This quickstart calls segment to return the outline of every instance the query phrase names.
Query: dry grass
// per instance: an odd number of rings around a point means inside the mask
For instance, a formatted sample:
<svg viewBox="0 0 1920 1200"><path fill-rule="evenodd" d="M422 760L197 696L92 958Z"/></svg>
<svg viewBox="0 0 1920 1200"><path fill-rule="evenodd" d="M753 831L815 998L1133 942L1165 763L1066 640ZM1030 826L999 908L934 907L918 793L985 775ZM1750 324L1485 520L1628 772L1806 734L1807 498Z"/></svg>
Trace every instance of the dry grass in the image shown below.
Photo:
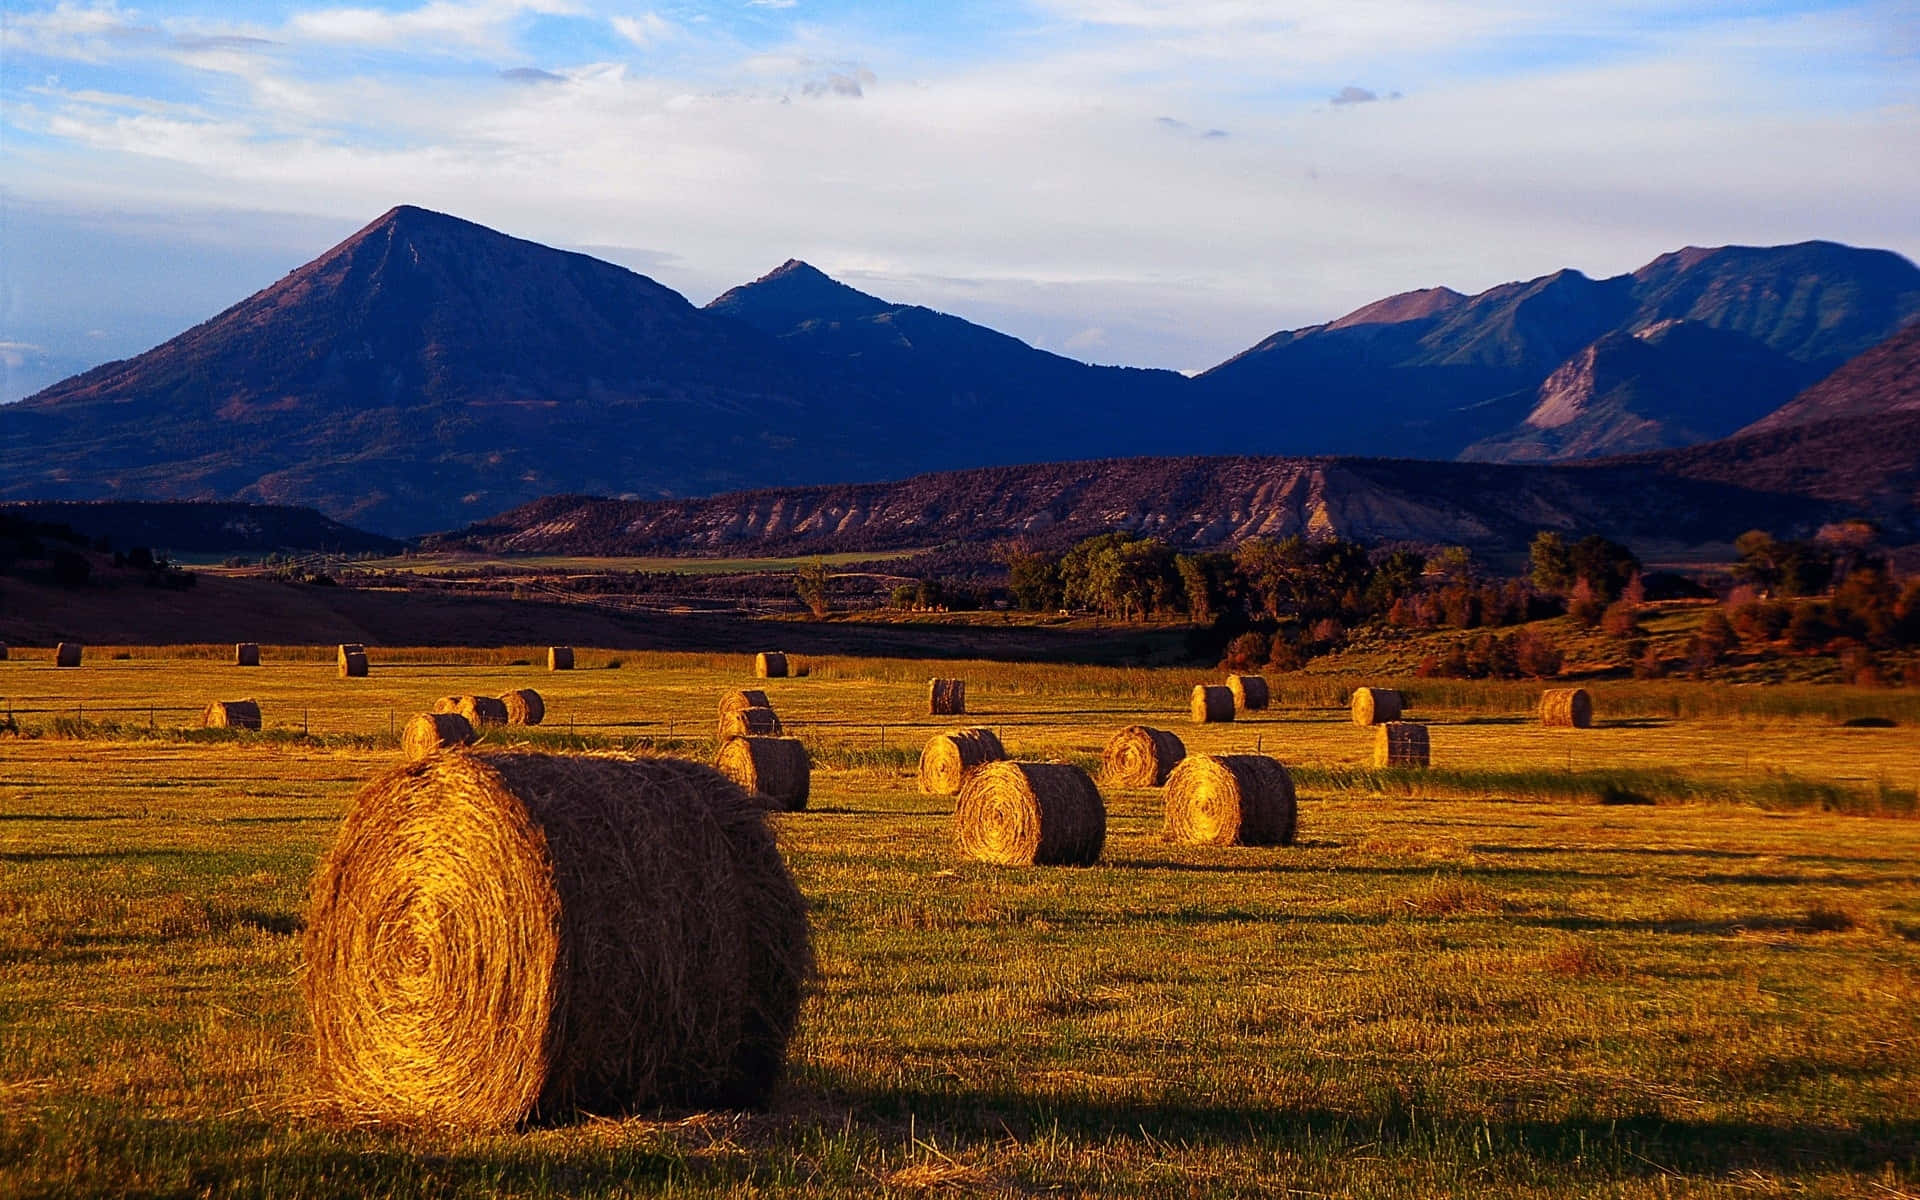
<svg viewBox="0 0 1920 1200"><path fill-rule="evenodd" d="M270 648L247 682L268 720L262 735L201 731L191 697L231 661L231 643L190 659L139 647L56 673L44 648L0 665L0 688L28 736L0 736L0 1195L405 1196L862 1195L932 1188L1092 1195L1711 1196L1920 1194L1920 981L1920 821L1844 815L1842 807L1895 814L1920 785L1920 705L1912 693L1831 688L1732 689L1689 684L1591 685L1603 717L1577 740L1537 725L1537 685L1416 682L1439 769L1373 771L1371 733L1348 723L1349 680L1279 676L1271 711L1180 731L1192 753L1277 753L1299 784L1300 836L1292 849L1167 845L1158 794L1110 792L1101 865L1073 872L970 865L951 846L952 805L915 789L919 746L947 723L926 717L924 661L826 660L809 680L767 685L784 721L815 756L810 810L772 817L811 912L824 972L794 1042L792 1079L765 1115L663 1113L502 1137L352 1129L311 1118L296 976L305 884L354 790L393 761L396 723L440 693L494 694L541 678L548 725L489 732L507 743L617 746L648 738L710 756L712 698L738 680L740 657L621 652L646 687L611 690L593 669L548 677L537 651L381 650L381 665L347 694L332 676L331 649ZM1020 756L1093 763L1116 729L1179 719L1193 678L1180 672L966 663L953 666L991 697L972 715ZM1658 799L1651 807L1599 804L1607 786ZM1840 728L1858 715L1895 719L1895 728Z"/></svg>

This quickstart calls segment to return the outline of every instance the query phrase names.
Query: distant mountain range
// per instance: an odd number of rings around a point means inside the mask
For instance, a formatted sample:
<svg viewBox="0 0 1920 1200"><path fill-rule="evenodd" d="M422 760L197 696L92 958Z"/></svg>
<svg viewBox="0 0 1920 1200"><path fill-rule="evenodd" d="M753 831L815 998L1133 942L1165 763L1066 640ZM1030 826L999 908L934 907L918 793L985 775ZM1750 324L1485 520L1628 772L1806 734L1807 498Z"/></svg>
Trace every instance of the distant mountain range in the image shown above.
<svg viewBox="0 0 1920 1200"><path fill-rule="evenodd" d="M1595 281L1571 270L1466 296L1440 287L1384 299L1329 324L1279 333L1201 376L1080 364L947 314L872 298L795 261L700 308L642 275L416 208L400 207L259 294L139 357L98 367L0 411L0 498L242 500L311 505L341 520L394 535L455 528L547 495L584 493L650 499L902 477L958 468L1150 455L1307 453L1547 462L1655 449L1721 437L1773 413L1801 390L1920 316L1920 269L1894 254L1826 244L1677 251L1627 276Z"/></svg>

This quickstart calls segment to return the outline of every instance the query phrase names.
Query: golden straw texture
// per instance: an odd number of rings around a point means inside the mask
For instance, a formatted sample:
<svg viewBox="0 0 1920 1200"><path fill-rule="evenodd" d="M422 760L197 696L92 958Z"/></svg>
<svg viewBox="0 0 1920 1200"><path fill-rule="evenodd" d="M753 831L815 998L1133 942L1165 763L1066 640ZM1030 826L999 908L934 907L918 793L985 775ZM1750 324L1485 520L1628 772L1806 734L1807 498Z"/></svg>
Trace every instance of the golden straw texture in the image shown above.
<svg viewBox="0 0 1920 1200"><path fill-rule="evenodd" d="M546 712L543 699L538 692L532 689L514 689L501 694L499 700L504 705L507 725L529 726L542 724Z"/></svg>
<svg viewBox="0 0 1920 1200"><path fill-rule="evenodd" d="M506 703L499 698L467 695L441 697L434 703L433 711L437 713L456 713L462 716L477 730L489 725L504 725L508 723L508 708Z"/></svg>
<svg viewBox="0 0 1920 1200"><path fill-rule="evenodd" d="M235 665L241 667L259 667L261 663L259 646L254 643L237 643L235 647Z"/></svg>
<svg viewBox="0 0 1920 1200"><path fill-rule="evenodd" d="M82 644L74 641L62 641L57 644L55 656L55 666L62 668L75 668L81 666L83 651Z"/></svg>
<svg viewBox="0 0 1920 1200"><path fill-rule="evenodd" d="M1379 768L1428 767L1430 763L1430 741L1428 727L1423 724L1404 722L1389 722L1376 727L1375 764Z"/></svg>
<svg viewBox="0 0 1920 1200"><path fill-rule="evenodd" d="M780 720L771 708L752 707L724 712L720 720L717 741L723 743L731 738L744 737L777 737L782 735L783 729Z"/></svg>
<svg viewBox="0 0 1920 1200"><path fill-rule="evenodd" d="M231 728L257 731L262 728L262 716L257 702L252 700L210 701L203 714L203 725L208 728Z"/></svg>
<svg viewBox="0 0 1920 1200"><path fill-rule="evenodd" d="M985 763L1006 759L1006 754L1000 739L991 730L983 728L962 728L936 735L926 743L919 761L918 788L925 795L953 795L957 793L967 772Z"/></svg>
<svg viewBox="0 0 1920 1200"><path fill-rule="evenodd" d="M1296 796L1290 775L1276 759L1261 755L1190 755L1174 768L1166 781L1164 835L1169 841L1221 845L1288 845L1294 841L1297 819Z"/></svg>
<svg viewBox="0 0 1920 1200"><path fill-rule="evenodd" d="M1232 691L1225 685L1196 685L1192 693L1190 704L1190 715L1193 723L1207 723L1230 722L1235 718L1235 703Z"/></svg>
<svg viewBox="0 0 1920 1200"><path fill-rule="evenodd" d="M766 692L757 688L730 692L721 698L719 706L719 715L723 720L729 712L755 707L771 709L773 707Z"/></svg>
<svg viewBox="0 0 1920 1200"><path fill-rule="evenodd" d="M961 785L955 816L956 841L961 852L972 859L1004 865L1091 865L1098 860L1105 841L1105 805L1091 777L1072 764L995 761L968 772Z"/></svg>
<svg viewBox="0 0 1920 1200"><path fill-rule="evenodd" d="M1118 787L1159 787L1173 767L1186 756L1185 744L1172 732L1135 724L1120 731L1106 743L1102 753L1102 770L1100 781L1103 785Z"/></svg>
<svg viewBox="0 0 1920 1200"><path fill-rule="evenodd" d="M436 753L376 777L357 794L311 885L302 986L312 1024L318 1083L333 1103L355 1117L486 1130L578 1113L619 1114L662 1105L693 1107L758 1103L777 1081L813 962L803 901L777 849L762 806L713 769L682 760Z"/></svg>
<svg viewBox="0 0 1920 1200"><path fill-rule="evenodd" d="M1548 689L1543 694L1540 709L1542 724L1549 727L1590 728L1592 724L1593 712L1591 697L1584 688Z"/></svg>
<svg viewBox="0 0 1920 1200"><path fill-rule="evenodd" d="M761 652L755 658L755 675L760 678L782 678L788 675L789 668L786 654L779 652Z"/></svg>
<svg viewBox="0 0 1920 1200"><path fill-rule="evenodd" d="M416 760L450 747L470 745L479 737L470 722L459 713L423 713L411 718L402 731L401 748L408 760Z"/></svg>
<svg viewBox="0 0 1920 1200"><path fill-rule="evenodd" d="M1351 719L1356 725L1369 726L1398 720L1406 706L1405 699L1402 693L1388 689L1361 687L1354 690L1351 699Z"/></svg>
<svg viewBox="0 0 1920 1200"><path fill-rule="evenodd" d="M810 758L804 744L797 739L743 736L729 739L721 744L716 761L717 770L748 791L764 797L777 807L791 812L806 809L810 787Z"/></svg>
<svg viewBox="0 0 1920 1200"><path fill-rule="evenodd" d="M1270 692L1268 682L1262 675L1228 675L1227 686L1232 693L1237 711L1243 712L1264 710L1269 706Z"/></svg>
<svg viewBox="0 0 1920 1200"><path fill-rule="evenodd" d="M959 715L966 713L965 690L965 681L960 679L933 678L929 680L929 713L936 716Z"/></svg>

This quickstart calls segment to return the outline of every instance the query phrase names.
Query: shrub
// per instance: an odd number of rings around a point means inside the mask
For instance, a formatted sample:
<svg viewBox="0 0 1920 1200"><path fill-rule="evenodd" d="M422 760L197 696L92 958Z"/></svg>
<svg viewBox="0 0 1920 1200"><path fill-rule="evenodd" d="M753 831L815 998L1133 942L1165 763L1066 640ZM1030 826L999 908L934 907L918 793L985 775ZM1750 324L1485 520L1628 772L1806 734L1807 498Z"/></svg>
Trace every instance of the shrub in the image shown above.
<svg viewBox="0 0 1920 1200"><path fill-rule="evenodd" d="M1601 631L1609 636L1623 640L1633 638L1639 631L1637 606L1624 598L1610 605L1604 610L1600 623Z"/></svg>

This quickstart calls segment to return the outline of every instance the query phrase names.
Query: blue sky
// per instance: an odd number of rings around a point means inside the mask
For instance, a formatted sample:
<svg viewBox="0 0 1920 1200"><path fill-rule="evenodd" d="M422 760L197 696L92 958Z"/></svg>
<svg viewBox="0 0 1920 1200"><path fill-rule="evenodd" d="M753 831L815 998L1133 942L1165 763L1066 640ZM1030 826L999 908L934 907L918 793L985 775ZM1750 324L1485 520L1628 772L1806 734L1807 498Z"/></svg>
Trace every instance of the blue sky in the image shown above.
<svg viewBox="0 0 1920 1200"><path fill-rule="evenodd" d="M1567 267L1617 274L1677 246L1835 239L1920 256L1920 7L1909 3L1762 4L1485 0L1020 0L952 5L775 0L641 4L570 0L455 0L229 4L0 0L0 400L17 398L85 366L142 351L266 285L397 203L422 204L550 244L588 250L653 276L698 302L795 256L875 294L953 311L1078 358L1189 369L1209 366L1278 329L1326 320L1380 295L1439 283L1470 291Z"/></svg>

